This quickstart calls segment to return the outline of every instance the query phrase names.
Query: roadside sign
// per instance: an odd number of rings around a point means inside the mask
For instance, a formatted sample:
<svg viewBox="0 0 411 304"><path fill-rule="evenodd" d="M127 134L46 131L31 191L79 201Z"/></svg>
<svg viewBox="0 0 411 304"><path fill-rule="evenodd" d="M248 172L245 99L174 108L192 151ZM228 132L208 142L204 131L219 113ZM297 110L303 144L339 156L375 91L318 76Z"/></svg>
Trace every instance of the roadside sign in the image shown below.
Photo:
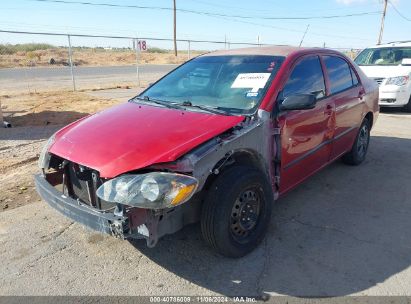
<svg viewBox="0 0 411 304"><path fill-rule="evenodd" d="M146 51L147 49L147 45L145 40L137 40L137 49L140 51Z"/></svg>

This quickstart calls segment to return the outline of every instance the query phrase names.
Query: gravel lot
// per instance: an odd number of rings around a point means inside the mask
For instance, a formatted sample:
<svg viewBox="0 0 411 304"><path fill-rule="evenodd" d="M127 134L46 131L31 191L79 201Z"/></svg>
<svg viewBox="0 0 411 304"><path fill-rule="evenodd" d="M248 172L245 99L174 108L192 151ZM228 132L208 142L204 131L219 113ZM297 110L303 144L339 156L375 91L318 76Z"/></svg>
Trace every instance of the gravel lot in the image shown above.
<svg viewBox="0 0 411 304"><path fill-rule="evenodd" d="M267 237L259 248L245 258L232 260L217 256L203 244L198 225L192 225L173 235L164 237L154 249L147 249L144 241L128 242L98 234L68 220L50 208L35 195L25 195L25 189L15 196L16 201L22 200L21 207L0 211L0 295L244 295L255 296L263 294L298 296L390 295L411 295L411 220L411 115L391 111L381 114L372 135L369 154L365 163L358 167L350 167L338 162L328 167L278 201ZM30 158L57 126L45 127L0 129L0 157L6 158L13 154L23 154ZM35 168L32 163L26 173L24 164L19 167L20 177L29 180ZM2 176L2 189L5 181L13 182L17 176Z"/></svg>

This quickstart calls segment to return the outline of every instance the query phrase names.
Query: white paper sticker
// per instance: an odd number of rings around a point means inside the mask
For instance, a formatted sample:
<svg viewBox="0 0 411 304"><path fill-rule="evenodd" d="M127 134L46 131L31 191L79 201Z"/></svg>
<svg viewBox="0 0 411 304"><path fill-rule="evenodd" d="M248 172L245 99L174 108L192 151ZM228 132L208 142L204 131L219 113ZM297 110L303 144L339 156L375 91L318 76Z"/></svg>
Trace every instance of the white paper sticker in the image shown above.
<svg viewBox="0 0 411 304"><path fill-rule="evenodd" d="M260 93L256 92L252 92L250 91L246 93L246 97L253 98L254 97L258 97L258 94Z"/></svg>
<svg viewBox="0 0 411 304"><path fill-rule="evenodd" d="M269 73L240 73L236 78L232 85L231 84L231 88L252 88L251 92L257 92L259 88L264 88L271 74Z"/></svg>

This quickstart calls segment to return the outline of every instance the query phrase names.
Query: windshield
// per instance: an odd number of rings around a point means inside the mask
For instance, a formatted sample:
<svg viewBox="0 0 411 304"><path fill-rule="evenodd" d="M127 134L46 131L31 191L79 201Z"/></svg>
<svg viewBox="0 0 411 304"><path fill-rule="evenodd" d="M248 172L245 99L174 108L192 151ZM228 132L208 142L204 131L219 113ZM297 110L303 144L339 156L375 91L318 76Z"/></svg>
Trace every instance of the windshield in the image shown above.
<svg viewBox="0 0 411 304"><path fill-rule="evenodd" d="M411 47L386 47L382 48L372 48L363 50L356 58L355 61L358 65L400 65L404 58L411 58Z"/></svg>
<svg viewBox="0 0 411 304"><path fill-rule="evenodd" d="M254 112L262 99L272 79L275 75L284 59L284 57L269 56L203 56L192 60L181 66L167 75L138 96L140 99L153 100L186 106L191 110L203 110L207 108L219 109L231 114L245 114Z"/></svg>

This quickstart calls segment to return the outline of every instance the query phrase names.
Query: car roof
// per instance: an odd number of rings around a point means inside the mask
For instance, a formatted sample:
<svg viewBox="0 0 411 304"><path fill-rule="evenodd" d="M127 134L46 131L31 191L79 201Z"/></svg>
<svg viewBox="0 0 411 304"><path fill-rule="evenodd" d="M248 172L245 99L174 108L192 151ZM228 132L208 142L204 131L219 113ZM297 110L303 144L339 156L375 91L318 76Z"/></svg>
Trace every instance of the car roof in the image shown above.
<svg viewBox="0 0 411 304"><path fill-rule="evenodd" d="M386 44L376 45L368 48L377 48L400 47L411 47L411 41L393 41L395 42L384 43Z"/></svg>
<svg viewBox="0 0 411 304"><path fill-rule="evenodd" d="M207 53L201 56L214 56L237 55L261 55L282 56L287 57L289 54L299 52L309 53L310 52L317 52L324 49L320 48L308 48L289 46L263 46L259 47L239 48L238 49L222 50Z"/></svg>

